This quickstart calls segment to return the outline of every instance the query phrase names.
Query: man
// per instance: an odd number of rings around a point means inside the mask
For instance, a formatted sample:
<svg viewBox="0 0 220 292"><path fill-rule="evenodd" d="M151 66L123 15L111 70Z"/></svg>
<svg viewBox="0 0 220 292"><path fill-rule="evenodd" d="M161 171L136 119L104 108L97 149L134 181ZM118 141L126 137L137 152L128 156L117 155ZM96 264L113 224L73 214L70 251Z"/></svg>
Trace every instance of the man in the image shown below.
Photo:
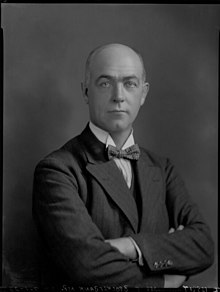
<svg viewBox="0 0 220 292"><path fill-rule="evenodd" d="M132 126L140 108L144 104L149 88L142 58L139 54L129 47L119 44L109 44L96 49L89 55L86 66L85 82L81 85L85 100L89 107L90 121L82 133L68 142L60 149L49 155L38 164L35 171L33 198L33 212L42 241L62 284L83 285L127 285L133 287L180 287L188 276L201 272L213 263L213 244L209 230L199 212L187 193L183 182L170 161L135 145Z"/></svg>

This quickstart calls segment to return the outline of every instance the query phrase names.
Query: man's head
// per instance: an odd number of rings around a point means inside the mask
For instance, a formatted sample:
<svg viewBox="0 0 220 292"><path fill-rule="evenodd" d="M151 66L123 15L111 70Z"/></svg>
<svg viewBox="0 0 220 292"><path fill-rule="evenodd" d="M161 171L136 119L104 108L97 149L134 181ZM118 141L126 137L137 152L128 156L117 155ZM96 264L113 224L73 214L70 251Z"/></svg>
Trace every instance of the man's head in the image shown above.
<svg viewBox="0 0 220 292"><path fill-rule="evenodd" d="M99 47L91 52L86 63L86 68L85 81L82 87L85 99L89 106L90 118L95 125L105 130L111 134L118 133L129 133L140 108L144 103L148 90L149 85L145 82L146 75L142 58L136 51L127 46L119 44L111 44Z"/></svg>

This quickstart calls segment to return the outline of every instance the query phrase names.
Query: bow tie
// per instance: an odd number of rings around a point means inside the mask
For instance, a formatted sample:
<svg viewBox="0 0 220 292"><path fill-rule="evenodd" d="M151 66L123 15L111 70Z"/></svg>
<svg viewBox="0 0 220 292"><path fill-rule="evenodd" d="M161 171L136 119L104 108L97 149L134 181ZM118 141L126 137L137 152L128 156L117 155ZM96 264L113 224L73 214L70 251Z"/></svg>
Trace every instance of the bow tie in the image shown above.
<svg viewBox="0 0 220 292"><path fill-rule="evenodd" d="M123 150L119 150L115 147L111 145L108 146L108 159L116 158L120 159L121 158L133 160L138 160L140 155L140 150L138 145L136 144L133 145Z"/></svg>

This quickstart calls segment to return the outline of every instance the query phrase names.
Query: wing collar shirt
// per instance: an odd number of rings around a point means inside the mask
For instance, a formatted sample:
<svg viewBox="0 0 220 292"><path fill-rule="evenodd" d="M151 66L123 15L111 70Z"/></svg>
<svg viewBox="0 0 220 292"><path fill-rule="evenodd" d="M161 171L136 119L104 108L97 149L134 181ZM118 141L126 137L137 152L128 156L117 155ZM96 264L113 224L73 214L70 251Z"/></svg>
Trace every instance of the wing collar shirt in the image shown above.
<svg viewBox="0 0 220 292"><path fill-rule="evenodd" d="M129 189L131 186L132 179L132 175L131 162L127 159L119 158L121 159L115 158L114 159L114 160L117 166L121 171ZM116 147L116 146L112 138L109 133L100 128L95 125L90 121L89 126L92 132L96 137L101 142L106 145L106 149L109 145ZM132 237L129 237L136 249L138 256L138 261L139 265L143 266L143 259L141 251ZM133 134L133 129L132 131L122 148L122 150L123 150L135 144Z"/></svg>
<svg viewBox="0 0 220 292"><path fill-rule="evenodd" d="M123 159L114 158L114 160L117 166L121 171L126 182L129 189L131 187L132 175L131 163L130 162L128 159ZM96 126L91 122L90 122L89 126L94 135L98 138L97 139L106 145L106 149L109 145L116 147L116 146L112 138L109 134L109 133L101 129ZM132 131L130 135L123 146L122 149L123 150L130 146L134 145L133 130Z"/></svg>

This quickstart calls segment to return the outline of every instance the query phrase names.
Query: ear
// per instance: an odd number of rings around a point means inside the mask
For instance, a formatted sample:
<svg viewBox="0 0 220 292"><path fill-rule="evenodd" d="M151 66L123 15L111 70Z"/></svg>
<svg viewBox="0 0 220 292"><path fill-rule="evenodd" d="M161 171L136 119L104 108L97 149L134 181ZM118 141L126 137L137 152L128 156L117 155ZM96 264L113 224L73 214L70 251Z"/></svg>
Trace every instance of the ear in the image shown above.
<svg viewBox="0 0 220 292"><path fill-rule="evenodd" d="M84 99L87 104L88 102L88 89L85 85L85 83L81 82L81 88Z"/></svg>
<svg viewBox="0 0 220 292"><path fill-rule="evenodd" d="M141 99L141 107L143 105L146 99L147 95L149 91L149 83L145 82L143 85L143 91Z"/></svg>

